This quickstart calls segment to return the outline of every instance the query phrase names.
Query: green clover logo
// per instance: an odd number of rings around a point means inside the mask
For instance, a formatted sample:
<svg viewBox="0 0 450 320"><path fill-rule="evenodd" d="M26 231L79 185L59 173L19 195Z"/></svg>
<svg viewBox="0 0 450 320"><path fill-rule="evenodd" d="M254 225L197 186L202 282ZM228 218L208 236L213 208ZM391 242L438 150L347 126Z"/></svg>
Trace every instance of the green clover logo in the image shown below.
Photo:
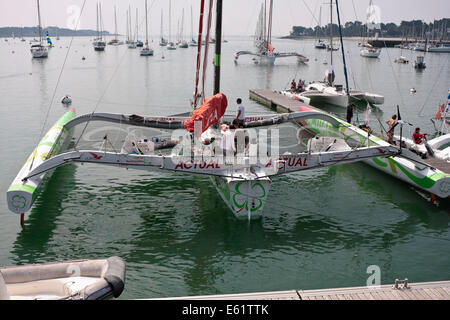
<svg viewBox="0 0 450 320"><path fill-rule="evenodd" d="M255 212L261 208L263 204L262 200L266 197L266 192L264 186L259 182L253 182L251 186L252 193L251 195L246 193L241 192L240 188L245 181L240 181L242 182L237 183L235 189L236 192L233 196L233 202L235 206L239 209L245 208L247 212L249 209L248 198L256 199L258 204L254 207L250 209L251 212Z"/></svg>
<svg viewBox="0 0 450 320"><path fill-rule="evenodd" d="M450 188L450 183L447 181L442 181L440 184L440 191L444 193L448 193Z"/></svg>
<svg viewBox="0 0 450 320"><path fill-rule="evenodd" d="M25 197L21 195L14 195L12 198L12 205L16 210L20 209L24 209L26 206L27 202Z"/></svg>

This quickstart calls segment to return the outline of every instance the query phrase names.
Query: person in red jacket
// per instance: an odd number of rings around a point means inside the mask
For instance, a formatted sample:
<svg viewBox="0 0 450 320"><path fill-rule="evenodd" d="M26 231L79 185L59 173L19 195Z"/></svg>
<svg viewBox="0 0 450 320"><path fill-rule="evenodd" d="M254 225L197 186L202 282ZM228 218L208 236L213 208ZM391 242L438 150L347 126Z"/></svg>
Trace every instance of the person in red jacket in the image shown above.
<svg viewBox="0 0 450 320"><path fill-rule="evenodd" d="M425 137L426 140L426 137L425 136L429 134L424 134L420 133L420 129L418 126L415 130L415 132L413 134L413 140L415 144L420 144Z"/></svg>

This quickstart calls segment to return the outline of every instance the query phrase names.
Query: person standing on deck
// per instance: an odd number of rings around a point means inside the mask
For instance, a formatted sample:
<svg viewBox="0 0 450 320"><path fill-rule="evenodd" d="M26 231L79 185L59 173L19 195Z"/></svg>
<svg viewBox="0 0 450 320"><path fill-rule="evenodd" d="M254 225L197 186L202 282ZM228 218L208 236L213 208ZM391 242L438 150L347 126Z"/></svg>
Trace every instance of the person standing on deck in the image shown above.
<svg viewBox="0 0 450 320"><path fill-rule="evenodd" d="M295 92L297 87L297 86L294 78L291 83L291 92Z"/></svg>
<svg viewBox="0 0 450 320"><path fill-rule="evenodd" d="M394 128L396 123L397 115L394 114L391 118L385 122L389 125L389 128L387 134L388 138L388 142L391 144L395 144L393 139L394 135Z"/></svg>
<svg viewBox="0 0 450 320"><path fill-rule="evenodd" d="M245 112L245 108L242 104L242 99L240 98L238 98L236 102L237 102L237 111L236 120L238 121L238 125L240 128L244 128Z"/></svg>
<svg viewBox="0 0 450 320"><path fill-rule="evenodd" d="M221 127L221 131L222 137L221 144L220 146L223 151L223 156L225 157L234 156L236 149L234 141L234 133L229 129L228 125L222 123Z"/></svg>

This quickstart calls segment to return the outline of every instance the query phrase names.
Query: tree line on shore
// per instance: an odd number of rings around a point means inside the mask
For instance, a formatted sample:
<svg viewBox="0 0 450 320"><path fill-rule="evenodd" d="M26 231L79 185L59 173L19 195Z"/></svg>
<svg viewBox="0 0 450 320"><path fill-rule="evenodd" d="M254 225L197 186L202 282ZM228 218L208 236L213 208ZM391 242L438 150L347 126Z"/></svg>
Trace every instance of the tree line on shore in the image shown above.
<svg viewBox="0 0 450 320"><path fill-rule="evenodd" d="M376 26L374 25L369 25L369 31L367 25L359 21L347 22L342 27L342 33L344 37L361 37L374 36L375 32L379 32L380 36L384 37L418 39L424 39L426 38L436 40L449 40L450 36L450 18L444 18L440 20L436 20L432 23L426 23L421 20L403 21L398 26L394 23L382 23ZM322 38L330 36L330 24L321 27L317 26L313 28L309 28L301 26L293 26L289 37L320 37ZM333 36L339 36L338 24L333 24Z"/></svg>
<svg viewBox="0 0 450 320"><path fill-rule="evenodd" d="M75 30L50 26L50 27L43 28L42 35L45 35L48 30L50 37L60 36L64 37L65 36L69 37L76 36L97 36L97 31L88 29L84 30ZM4 27L0 28L0 37L39 37L39 31L37 25L36 27ZM102 35L111 35L108 31L104 31Z"/></svg>

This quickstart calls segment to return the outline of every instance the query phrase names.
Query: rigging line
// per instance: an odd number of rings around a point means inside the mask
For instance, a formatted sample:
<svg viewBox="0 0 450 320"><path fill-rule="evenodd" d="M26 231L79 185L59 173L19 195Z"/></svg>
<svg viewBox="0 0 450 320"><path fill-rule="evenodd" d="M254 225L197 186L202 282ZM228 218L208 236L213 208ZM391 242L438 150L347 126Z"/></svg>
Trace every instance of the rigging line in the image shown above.
<svg viewBox="0 0 450 320"><path fill-rule="evenodd" d="M296 79L298 75L298 74L300 71L300 70L297 66L297 69L295 73L294 79ZM290 85L289 79L285 86L285 90L289 88L289 83ZM314 18L314 16L312 16L310 24L310 26L312 26ZM299 47L303 50L306 45L304 42L303 45L302 45ZM317 9L317 7L319 3L317 3L314 11L315 13ZM292 17L292 14L291 15Z"/></svg>
<svg viewBox="0 0 450 320"><path fill-rule="evenodd" d="M420 110L418 114L421 117L425 115L421 114L425 106L425 105L429 98L433 90L433 89L436 85L436 84L440 78L440 76L442 72L443 69L445 69L445 65L446 66L449 59L447 59L443 67L441 68L440 69L435 81L432 86L431 89L428 94L425 100L423 105ZM439 59L439 63L440 62L442 58L442 54Z"/></svg>
<svg viewBox="0 0 450 320"><path fill-rule="evenodd" d="M385 51L388 56L389 61L392 71L392 72L400 98L401 101L404 106L405 106L405 103L402 96L398 80L395 73L392 62L389 52L389 50L385 50ZM384 39L383 38L383 42L385 46L385 48L388 48Z"/></svg>
<svg viewBox="0 0 450 320"><path fill-rule="evenodd" d="M303 2L310 13L315 21L316 21L317 25L319 25L319 24L318 20L317 20L309 7L306 3L305 0L303 0Z"/></svg>
<svg viewBox="0 0 450 320"><path fill-rule="evenodd" d="M124 58L128 51L124 49L124 52L120 59L118 64L117 64L113 73L107 84L100 97L95 105L94 109L90 115L88 120L85 125L78 139L73 148L76 150L76 148L87 127L91 120L96 110L102 101L102 100L110 86L120 66L124 59Z"/></svg>
<svg viewBox="0 0 450 320"><path fill-rule="evenodd" d="M52 107L61 78L64 70L71 47L73 42L74 36L72 36L63 63L61 70L58 76L57 82L51 99L50 104L47 110L46 116L45 116L43 125L42 126L40 134L38 138L41 139L47 122L50 111ZM84 0L75 28L75 32L77 30L86 2L86 0ZM37 153L35 153L32 160L30 164L30 168L32 168Z"/></svg>

